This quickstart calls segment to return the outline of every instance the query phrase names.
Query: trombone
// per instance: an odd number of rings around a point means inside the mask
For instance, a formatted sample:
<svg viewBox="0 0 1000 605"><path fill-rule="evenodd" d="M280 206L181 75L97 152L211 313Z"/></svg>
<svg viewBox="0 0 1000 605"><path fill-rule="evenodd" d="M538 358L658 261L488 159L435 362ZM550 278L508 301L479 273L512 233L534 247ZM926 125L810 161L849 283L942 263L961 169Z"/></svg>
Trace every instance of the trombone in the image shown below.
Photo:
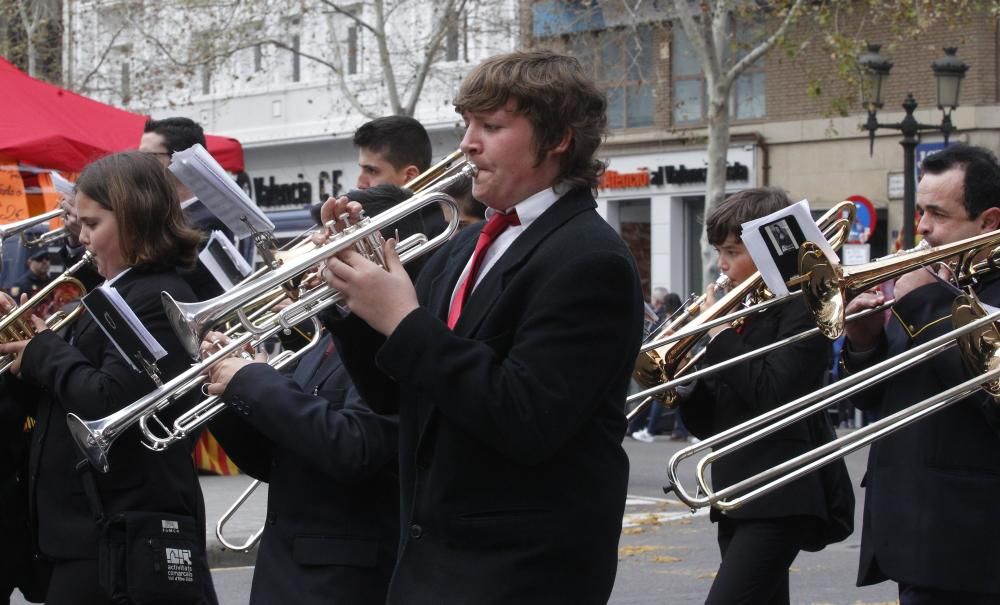
<svg viewBox="0 0 1000 605"><path fill-rule="evenodd" d="M1000 396L1000 311L988 314L973 296L962 294L953 305L954 330L859 372L679 451L671 457L668 467L668 489L672 489L683 502L692 508L711 506L721 511L733 510L749 501L775 490L817 469L981 390L986 390L993 398ZM772 434L894 375L910 364L924 361L955 346L961 347L966 365L976 376L854 432L824 444L774 467L719 490L713 490L706 477L706 471L712 463L731 452ZM719 448L700 459L696 465L697 492L693 495L684 489L678 476L678 466L686 459L711 448Z"/></svg>
<svg viewBox="0 0 1000 605"><path fill-rule="evenodd" d="M62 308L65 304L81 298L86 292L85 286L72 275L93 261L93 254L87 251L82 258L63 273L37 292L23 304L18 305L0 319L0 342L7 343L31 339L36 333L30 318L33 314L44 318L47 328L57 331L75 321L83 311L82 303L67 313ZM0 355L0 375L8 371L16 359L16 354ZM55 308L54 312L48 314L49 308Z"/></svg>
<svg viewBox="0 0 1000 605"><path fill-rule="evenodd" d="M665 403L670 407L676 404L676 398L671 389L662 385L665 380L668 384L691 368L697 359L686 360L688 354L709 328L761 311L771 306L787 302L791 297L777 299L771 298L764 288L761 274L757 272L722 297L709 309L699 313L693 310L682 315L681 319L691 318L686 328L677 331L683 321L674 321L660 331L660 336L643 345L632 376L645 390L626 399L627 404L639 401L638 405L626 414L629 421L643 411L654 399L653 395L668 392ZM834 247L838 248L846 239L854 217L855 207L851 201L842 201L817 220L817 224ZM734 311L751 293L758 300L746 308Z"/></svg>
<svg viewBox="0 0 1000 605"><path fill-rule="evenodd" d="M738 357L743 361L815 334L817 330L832 341L843 334L845 319L845 300L874 285L927 265L955 256L959 257L957 273L960 282L972 282L981 274L995 267L995 256L1000 255L1000 229L948 244L931 248L918 248L878 259L869 263L847 267L831 263L813 242L804 242L799 255L799 275L789 283L802 283L801 293L817 322L817 328L785 339ZM688 381L729 367L736 362L729 360L690 374L684 374L692 366L693 361L678 370L664 382L628 397L626 403L642 400L638 407L629 414L630 419L658 394L668 391ZM764 309L773 304L781 304L793 297L789 296L781 299L775 299L717 318L663 339L659 342L687 342L698 339L705 329ZM850 319L856 319L889 307L892 303L886 303L878 308L856 314ZM986 248L992 250L985 261L974 262Z"/></svg>

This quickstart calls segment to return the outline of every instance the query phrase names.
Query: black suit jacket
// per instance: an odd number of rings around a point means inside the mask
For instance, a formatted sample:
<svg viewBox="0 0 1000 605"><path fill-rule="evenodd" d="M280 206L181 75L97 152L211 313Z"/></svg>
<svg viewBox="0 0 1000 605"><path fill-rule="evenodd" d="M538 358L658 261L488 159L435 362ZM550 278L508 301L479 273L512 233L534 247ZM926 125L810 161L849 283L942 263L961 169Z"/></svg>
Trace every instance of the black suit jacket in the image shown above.
<svg viewBox="0 0 1000 605"><path fill-rule="evenodd" d="M252 364L237 372L224 394L231 407L211 425L211 431L242 470L269 483L267 523L259 546L250 603L295 603L379 605L384 603L391 573L395 563L399 529L399 495L397 468L398 419L375 414L361 401L336 353L314 373L315 367L297 368L295 382L264 364Z"/></svg>
<svg viewBox="0 0 1000 605"><path fill-rule="evenodd" d="M703 439L785 404L823 386L824 375L832 363L832 346L829 340L817 335L728 368L699 381L690 395L679 402L685 425L691 433ZM807 308L799 301L792 301L748 317L741 331L730 329L722 331L708 344L702 365L709 366L813 328L815 324ZM815 447L805 421L801 421L720 459L712 467L713 488L720 489L786 461ZM817 473L812 473L728 513L728 517L736 519L783 517L793 515L808 515L827 520L826 497ZM718 520L720 513L713 508L710 513L713 520Z"/></svg>
<svg viewBox="0 0 1000 605"><path fill-rule="evenodd" d="M613 586L629 465L621 444L625 428L623 402L642 332L643 306L635 264L621 239L597 213L589 191L577 190L563 196L520 235L473 292L453 332L445 324L450 296L475 246L479 228L467 228L437 252L423 268L416 286L421 307L407 316L388 339L380 339L356 317L335 324L356 383L373 408L400 412L401 518L403 529L399 560L390 588L389 603L425 604L605 603Z"/></svg>
<svg viewBox="0 0 1000 605"><path fill-rule="evenodd" d="M152 391L155 385L146 374L134 371L86 312L71 328L72 345L49 330L36 335L25 348L22 360L22 378L33 396L25 402L35 407L36 422L30 456L32 514L37 527L38 546L42 554L56 559L92 559L97 557L98 529L75 466L84 457L70 435L65 417L70 411L87 420L105 417ZM123 511L167 512L194 516L204 537L204 508L200 487L190 455L190 446L178 445L158 454L142 446L136 427L122 433L110 448L108 473L93 472L106 516ZM168 322L159 296L163 290L182 300L194 299L191 291L174 270L156 271L133 268L113 285L169 355L157 362L165 381L185 369L189 361ZM206 560L201 562L204 575L208 573ZM215 603L214 593L205 597Z"/></svg>
<svg viewBox="0 0 1000 605"><path fill-rule="evenodd" d="M875 583L885 579L947 590L1000 593L1000 527L995 504L1000 496L1000 407L981 394L964 399L871 445L865 482L866 491L858 585ZM873 363L904 351L952 330L951 307L956 293L938 282L911 291L896 304ZM923 363L914 364L881 385L852 398L856 406L874 410L882 418L940 392L968 378L956 347ZM1000 279L994 275L975 290L985 304L1000 305Z"/></svg>

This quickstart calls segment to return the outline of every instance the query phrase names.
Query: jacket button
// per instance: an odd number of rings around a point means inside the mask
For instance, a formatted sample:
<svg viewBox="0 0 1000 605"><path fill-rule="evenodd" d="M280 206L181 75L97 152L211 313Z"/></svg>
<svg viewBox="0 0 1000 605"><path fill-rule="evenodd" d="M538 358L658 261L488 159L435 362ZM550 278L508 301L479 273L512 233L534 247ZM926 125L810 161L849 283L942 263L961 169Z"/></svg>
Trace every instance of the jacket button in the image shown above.
<svg viewBox="0 0 1000 605"><path fill-rule="evenodd" d="M420 539L423 534L423 528L418 524L412 524L410 527L410 536L414 539Z"/></svg>
<svg viewBox="0 0 1000 605"><path fill-rule="evenodd" d="M274 513L270 513L269 515L268 513L267 523L272 526L276 524L277 522L277 515Z"/></svg>

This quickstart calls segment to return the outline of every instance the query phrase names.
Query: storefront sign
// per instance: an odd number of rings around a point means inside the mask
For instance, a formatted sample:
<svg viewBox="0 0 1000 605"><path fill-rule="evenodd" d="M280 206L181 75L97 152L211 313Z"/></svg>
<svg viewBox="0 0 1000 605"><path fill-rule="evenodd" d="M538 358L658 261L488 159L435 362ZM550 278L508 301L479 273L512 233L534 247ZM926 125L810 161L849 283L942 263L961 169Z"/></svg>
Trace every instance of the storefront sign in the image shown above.
<svg viewBox="0 0 1000 605"><path fill-rule="evenodd" d="M683 151L651 155L623 156L611 157L609 165L600 182L599 188L608 191L646 189L651 189L650 193L662 190L702 190L707 178L706 155L703 151ZM753 147L730 147L726 172L726 183L751 183L753 174Z"/></svg>

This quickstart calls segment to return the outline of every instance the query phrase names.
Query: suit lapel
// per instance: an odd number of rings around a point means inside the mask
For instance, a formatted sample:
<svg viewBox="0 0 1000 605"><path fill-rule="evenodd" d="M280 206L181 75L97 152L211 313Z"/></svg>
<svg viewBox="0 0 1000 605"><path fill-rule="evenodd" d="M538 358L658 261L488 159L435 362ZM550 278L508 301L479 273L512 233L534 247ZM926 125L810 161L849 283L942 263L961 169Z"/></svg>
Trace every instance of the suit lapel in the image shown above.
<svg viewBox="0 0 1000 605"><path fill-rule="evenodd" d="M566 194L540 216L519 236L487 274L468 299L454 330L455 335L468 337L473 335L502 292L517 268L530 257L531 252L553 231L577 214L596 207L593 198L585 192L574 191ZM483 222L466 241L457 241L443 271L432 279L427 308L441 319L447 318L451 294L463 270L474 250ZM431 440L438 415L436 407L430 405L429 409L417 408L419 430L416 450L418 459L425 444Z"/></svg>
<svg viewBox="0 0 1000 605"><path fill-rule="evenodd" d="M575 190L564 195L532 223L513 243L490 270L469 297L455 326L455 333L461 336L470 336L474 334L516 271L529 257L542 241L575 215L597 206L594 201L585 191Z"/></svg>
<svg viewBox="0 0 1000 605"><path fill-rule="evenodd" d="M427 309L440 319L447 319L451 300L451 296L464 268L473 252L480 232L485 222L481 222L475 226L469 227L456 237L465 239L456 239L455 244L449 252L449 256L442 270L436 275L431 278L431 284L428 291Z"/></svg>

